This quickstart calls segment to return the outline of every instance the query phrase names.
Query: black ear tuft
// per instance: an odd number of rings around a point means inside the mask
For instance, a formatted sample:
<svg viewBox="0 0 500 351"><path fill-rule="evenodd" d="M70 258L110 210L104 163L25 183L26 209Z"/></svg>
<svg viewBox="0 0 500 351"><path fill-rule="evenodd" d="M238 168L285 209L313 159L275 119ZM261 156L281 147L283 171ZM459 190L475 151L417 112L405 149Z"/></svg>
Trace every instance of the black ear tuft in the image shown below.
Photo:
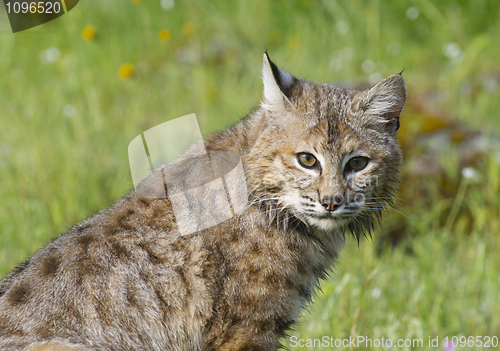
<svg viewBox="0 0 500 351"><path fill-rule="evenodd" d="M298 81L298 79L291 75L291 74L280 69L270 59L266 49L264 56L263 79L266 86L266 74L269 72L266 72L266 65L271 72L272 77L275 83L281 92L285 97L289 98L291 94L291 89ZM269 79L267 79L267 83L270 83Z"/></svg>

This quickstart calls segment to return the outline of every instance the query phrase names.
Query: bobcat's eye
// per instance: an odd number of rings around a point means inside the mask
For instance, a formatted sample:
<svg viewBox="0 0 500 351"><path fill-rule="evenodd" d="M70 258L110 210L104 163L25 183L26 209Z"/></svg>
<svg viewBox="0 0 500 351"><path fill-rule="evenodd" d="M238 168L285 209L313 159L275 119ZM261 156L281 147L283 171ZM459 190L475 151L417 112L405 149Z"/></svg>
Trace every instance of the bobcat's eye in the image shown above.
<svg viewBox="0 0 500 351"><path fill-rule="evenodd" d="M300 153L297 155L297 159L300 165L306 168L312 168L316 166L317 164L318 163L316 158L312 154L306 153Z"/></svg>
<svg viewBox="0 0 500 351"><path fill-rule="evenodd" d="M347 164L348 169L351 170L356 171L360 171L366 167L368 163L368 158L359 156L358 157L354 157L349 160Z"/></svg>

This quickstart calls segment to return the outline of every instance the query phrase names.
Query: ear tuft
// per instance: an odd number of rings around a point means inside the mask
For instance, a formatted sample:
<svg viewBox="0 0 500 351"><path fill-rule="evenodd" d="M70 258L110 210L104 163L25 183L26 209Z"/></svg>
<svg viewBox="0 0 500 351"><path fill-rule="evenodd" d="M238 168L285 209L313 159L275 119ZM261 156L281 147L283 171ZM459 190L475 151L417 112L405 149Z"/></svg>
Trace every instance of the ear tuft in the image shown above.
<svg viewBox="0 0 500 351"><path fill-rule="evenodd" d="M266 51L263 58L262 80L264 85L264 99L262 106L268 110L277 112L285 110L285 107L288 102L289 105L288 93L297 80L298 79L294 77L289 73L281 70L271 61Z"/></svg>
<svg viewBox="0 0 500 351"><path fill-rule="evenodd" d="M353 105L353 109L362 113L363 115L362 119L369 123L375 121L386 124L389 130L395 132L399 127L399 118L406 101L406 89L404 80L401 73L392 75L384 79L369 90L360 94L359 98L354 101Z"/></svg>

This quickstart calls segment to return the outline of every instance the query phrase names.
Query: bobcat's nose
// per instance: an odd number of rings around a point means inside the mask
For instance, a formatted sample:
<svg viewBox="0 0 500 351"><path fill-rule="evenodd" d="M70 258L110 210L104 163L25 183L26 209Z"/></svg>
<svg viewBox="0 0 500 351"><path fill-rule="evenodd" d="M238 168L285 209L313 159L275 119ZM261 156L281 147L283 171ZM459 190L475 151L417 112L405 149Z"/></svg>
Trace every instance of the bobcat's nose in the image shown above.
<svg viewBox="0 0 500 351"><path fill-rule="evenodd" d="M326 196L322 199L321 203L324 208L328 211L335 211L341 205L342 201L342 199L338 196Z"/></svg>

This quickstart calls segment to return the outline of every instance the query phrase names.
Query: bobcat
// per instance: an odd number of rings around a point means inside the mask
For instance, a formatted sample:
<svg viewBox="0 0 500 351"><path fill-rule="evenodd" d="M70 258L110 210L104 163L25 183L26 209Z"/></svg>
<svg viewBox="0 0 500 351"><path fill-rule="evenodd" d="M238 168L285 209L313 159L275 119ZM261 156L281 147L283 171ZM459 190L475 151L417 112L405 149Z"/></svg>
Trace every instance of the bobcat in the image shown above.
<svg viewBox="0 0 500 351"><path fill-rule="evenodd" d="M393 74L363 93L295 78L272 63L266 52L263 65L264 98L262 104L232 128L209 137L204 145L209 155L219 152L231 152L240 158L244 173L249 203L237 215L213 226L186 234L180 234L178 213L174 213L170 197L144 196L159 190L153 185L166 174L161 166L136 189L107 209L75 226L26 260L0 282L0 350L275 350L281 347L280 342L310 299L315 288L336 260L348 233L357 238L369 232L385 207L390 205L397 186L402 156L396 137L400 115L406 100L405 82L401 74ZM174 162L174 172L189 179L186 169L202 170L189 154Z"/></svg>

